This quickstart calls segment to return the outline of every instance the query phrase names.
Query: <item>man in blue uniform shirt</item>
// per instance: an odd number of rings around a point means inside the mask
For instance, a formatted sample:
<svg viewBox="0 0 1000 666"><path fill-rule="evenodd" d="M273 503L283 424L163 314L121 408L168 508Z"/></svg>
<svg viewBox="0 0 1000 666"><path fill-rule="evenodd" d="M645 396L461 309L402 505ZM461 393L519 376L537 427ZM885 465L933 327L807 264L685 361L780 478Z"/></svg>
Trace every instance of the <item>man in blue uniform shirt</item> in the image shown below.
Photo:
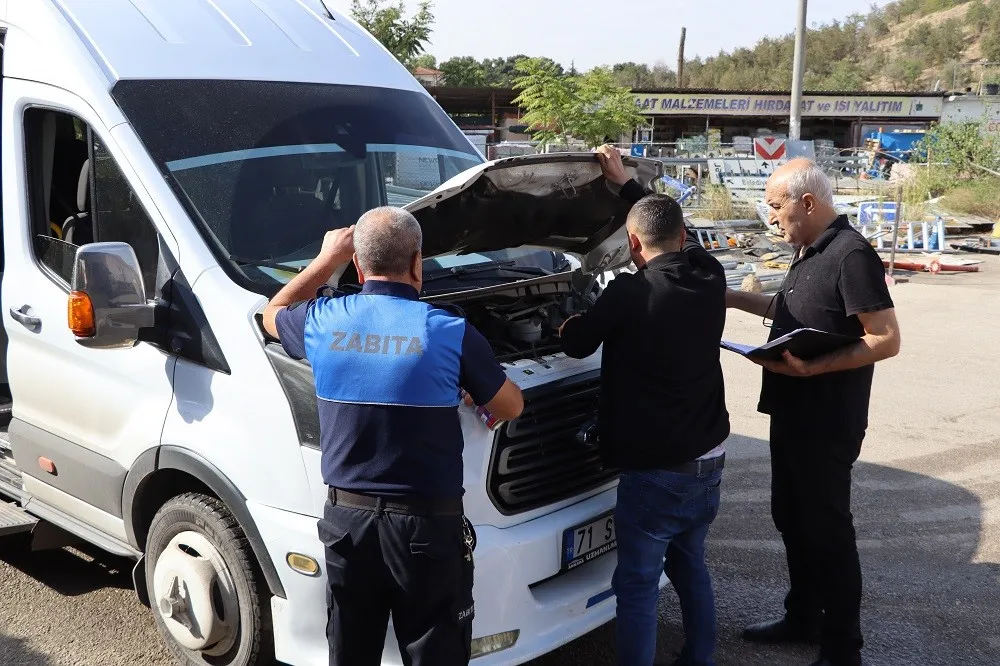
<svg viewBox="0 0 1000 666"><path fill-rule="evenodd" d="M473 561L468 528L463 513L463 439L457 411L462 389L501 420L515 419L524 407L520 390L507 378L484 337L459 315L418 300L422 282L422 233L418 222L403 209L384 207L365 213L354 227L328 232L319 256L272 299L264 313L265 330L278 339L291 357L309 359L315 379L322 441L322 474L330 492L318 533L325 546L329 609L327 630L331 666L374 666L380 664L390 612L404 663L419 666L449 666L469 663L471 647ZM352 259L363 286L359 294L328 297L316 295L338 268Z"/></svg>

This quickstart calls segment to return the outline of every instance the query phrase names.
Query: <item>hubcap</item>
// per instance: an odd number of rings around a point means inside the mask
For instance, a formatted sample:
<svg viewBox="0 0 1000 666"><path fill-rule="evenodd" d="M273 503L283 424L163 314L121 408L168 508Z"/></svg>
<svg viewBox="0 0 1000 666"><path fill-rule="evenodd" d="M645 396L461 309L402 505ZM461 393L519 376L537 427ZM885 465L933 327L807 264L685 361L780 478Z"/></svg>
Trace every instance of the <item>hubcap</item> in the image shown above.
<svg viewBox="0 0 1000 666"><path fill-rule="evenodd" d="M158 557L154 569L152 593L155 605L172 637L185 648L211 655L220 655L228 651L235 642L238 631L238 600L232 577L221 555L208 539L196 532L188 531L177 534Z"/></svg>

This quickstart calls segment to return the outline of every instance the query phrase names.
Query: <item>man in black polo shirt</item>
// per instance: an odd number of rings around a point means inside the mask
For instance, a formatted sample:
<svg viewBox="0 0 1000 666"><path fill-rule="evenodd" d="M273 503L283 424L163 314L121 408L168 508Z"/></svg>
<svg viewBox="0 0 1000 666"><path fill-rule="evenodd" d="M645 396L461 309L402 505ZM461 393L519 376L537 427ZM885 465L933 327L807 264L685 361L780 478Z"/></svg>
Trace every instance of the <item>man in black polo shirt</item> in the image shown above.
<svg viewBox="0 0 1000 666"><path fill-rule="evenodd" d="M743 638L758 642L821 642L820 658L813 666L853 666L861 663L862 636L860 626L862 579L850 504L851 470L859 455L868 424L868 408L875 363L899 353L900 335L881 259L867 241L834 209L832 184L824 172L809 160L795 159L776 170L767 183L765 196L771 220L797 250L782 288L776 296L728 291L727 305L773 320L769 340L804 326L859 338L857 344L808 362L787 353L781 362L759 362L764 367L759 411L771 415L772 516L785 544L790 584L783 618L748 627Z"/></svg>
<svg viewBox="0 0 1000 666"><path fill-rule="evenodd" d="M620 196L634 203L626 222L630 251L638 272L617 275L587 314L566 320L560 333L566 355L580 359L592 355L603 343L601 390L598 426L603 458L612 466L621 469L615 513L618 564L612 581L617 600L617 662L623 666L652 666L656 643L658 582L665 569L680 599L686 642L677 664L700 666L714 665L716 618L711 580L705 561L705 540L719 509L724 450L722 444L730 433L719 347L726 319L726 284L724 268L686 231L679 203L666 195L647 195L638 182L628 179L617 150L604 146L598 153L607 181L620 187Z"/></svg>
<svg viewBox="0 0 1000 666"><path fill-rule="evenodd" d="M365 213L355 227L329 232L318 257L273 298L264 313L264 325L292 358L308 358L315 378L320 424L323 477L330 495L317 531L325 547L329 610L327 630L331 666L379 666L390 613L403 658L416 666L464 666L471 658L473 559L463 514L463 438L457 410L461 389L503 421L516 418L524 406L520 391L507 377L484 337L460 316L419 300L422 283L422 233L418 222L407 211L384 206ZM351 256L364 287L357 295L313 296Z"/></svg>

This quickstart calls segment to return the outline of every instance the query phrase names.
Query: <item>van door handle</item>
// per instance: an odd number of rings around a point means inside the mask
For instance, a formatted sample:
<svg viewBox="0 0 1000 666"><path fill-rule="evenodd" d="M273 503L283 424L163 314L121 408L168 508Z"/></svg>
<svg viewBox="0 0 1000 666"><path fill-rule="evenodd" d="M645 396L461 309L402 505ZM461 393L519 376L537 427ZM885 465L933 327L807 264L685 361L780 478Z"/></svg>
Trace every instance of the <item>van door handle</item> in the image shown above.
<svg viewBox="0 0 1000 666"><path fill-rule="evenodd" d="M40 318L28 315L25 311L30 309L30 305L25 305L18 309L10 308L10 314L13 319L32 331L36 331L40 328L42 323Z"/></svg>

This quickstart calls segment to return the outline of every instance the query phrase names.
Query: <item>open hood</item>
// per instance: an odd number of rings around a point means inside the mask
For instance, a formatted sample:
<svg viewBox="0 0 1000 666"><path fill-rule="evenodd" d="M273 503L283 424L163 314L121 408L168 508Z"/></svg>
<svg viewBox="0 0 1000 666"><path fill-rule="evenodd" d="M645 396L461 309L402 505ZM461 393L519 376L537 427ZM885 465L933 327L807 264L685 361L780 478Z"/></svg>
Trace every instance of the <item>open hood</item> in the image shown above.
<svg viewBox="0 0 1000 666"><path fill-rule="evenodd" d="M630 261L624 224L630 205L619 197L603 175L594 153L559 153L506 158L481 164L454 177L429 194L405 206L421 224L423 232L423 253L426 258L453 253L464 254L520 247L549 249L573 255L580 260L582 272L606 271L627 265ZM651 188L654 180L663 175L663 163L654 160L625 157L623 161L629 174L644 186Z"/></svg>

